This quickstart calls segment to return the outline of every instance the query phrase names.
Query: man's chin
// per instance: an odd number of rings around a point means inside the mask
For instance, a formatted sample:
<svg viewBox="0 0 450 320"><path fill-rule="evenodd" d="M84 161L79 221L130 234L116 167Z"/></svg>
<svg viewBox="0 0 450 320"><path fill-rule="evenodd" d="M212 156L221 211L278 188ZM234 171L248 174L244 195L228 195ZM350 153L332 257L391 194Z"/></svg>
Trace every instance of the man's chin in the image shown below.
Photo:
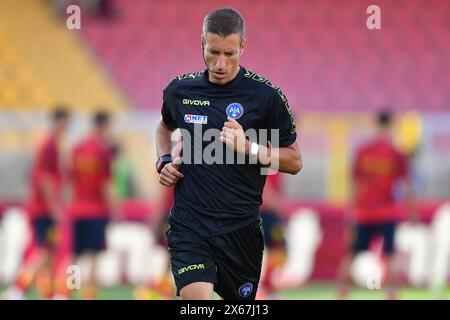
<svg viewBox="0 0 450 320"><path fill-rule="evenodd" d="M218 77L214 75L213 77L212 75L212 82L213 82L217 84L225 84L230 81L229 80L228 77L224 76L222 77Z"/></svg>

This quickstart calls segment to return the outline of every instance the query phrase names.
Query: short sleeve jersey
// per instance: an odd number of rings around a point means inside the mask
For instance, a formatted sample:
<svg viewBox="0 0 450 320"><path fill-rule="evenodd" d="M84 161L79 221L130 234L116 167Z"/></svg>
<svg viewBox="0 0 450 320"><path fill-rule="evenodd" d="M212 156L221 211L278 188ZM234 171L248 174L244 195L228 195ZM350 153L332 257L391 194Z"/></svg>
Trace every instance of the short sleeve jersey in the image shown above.
<svg viewBox="0 0 450 320"><path fill-rule="evenodd" d="M166 126L180 129L183 143L183 162L179 169L185 175L175 186L174 203L169 220L193 228L204 235L215 235L229 232L244 226L257 218L266 177L261 174L261 165L250 160L250 156L244 156L245 164L236 152L227 150L226 146L219 140L220 133L228 116L235 119L243 128L250 141L258 142L270 140L273 147L287 147L294 143L297 137L294 120L286 97L279 88L273 85L266 79L240 66L240 71L234 79L224 85L212 83L208 78L208 71L185 74L174 79L165 89L163 93L162 119Z"/></svg>

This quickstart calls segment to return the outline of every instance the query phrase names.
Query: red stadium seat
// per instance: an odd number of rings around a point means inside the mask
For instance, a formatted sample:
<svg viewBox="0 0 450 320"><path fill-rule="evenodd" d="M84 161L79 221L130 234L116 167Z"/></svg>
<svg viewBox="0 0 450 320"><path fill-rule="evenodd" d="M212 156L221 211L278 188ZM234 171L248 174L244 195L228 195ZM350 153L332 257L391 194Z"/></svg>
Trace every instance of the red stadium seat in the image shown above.
<svg viewBox="0 0 450 320"><path fill-rule="evenodd" d="M370 30L366 29L366 3L356 0L348 0L344 6L331 0L305 1L270 1L251 2L233 1L228 5L239 9L247 21L247 47L242 63L250 69L263 75L282 88L294 109L305 111L373 111L386 104L401 110L409 109L441 111L449 109L450 66L448 60L450 49L448 16L450 5L446 0L417 0L393 2L384 0L377 2L382 10L382 30ZM119 0L114 2L119 12L119 17L111 21L88 18L82 31L86 40L94 49L123 87L136 106L155 109L160 109L162 90L173 77L182 73L203 69L203 64L200 55L200 34L203 15L218 6L208 1L194 1L187 6L184 1L140 0L131 1Z"/></svg>

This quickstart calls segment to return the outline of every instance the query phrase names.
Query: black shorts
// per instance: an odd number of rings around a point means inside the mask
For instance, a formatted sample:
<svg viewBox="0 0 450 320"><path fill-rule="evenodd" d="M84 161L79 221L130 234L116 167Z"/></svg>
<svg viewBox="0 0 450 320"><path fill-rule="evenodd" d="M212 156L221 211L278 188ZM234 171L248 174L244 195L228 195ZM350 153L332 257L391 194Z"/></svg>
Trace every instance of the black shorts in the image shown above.
<svg viewBox="0 0 450 320"><path fill-rule="evenodd" d="M78 219L74 221L73 238L73 250L77 256L78 255L89 252L92 253L97 253L105 248L105 233L108 220L107 218L88 218L86 219Z"/></svg>
<svg viewBox="0 0 450 320"><path fill-rule="evenodd" d="M171 223L167 233L168 244L171 261L171 269L177 289L177 296L183 287L194 282L208 282L214 284L214 291L224 299L237 300L254 300L257 292L262 264L264 245L264 239L261 220L259 219L250 224L237 230L221 235L206 237L185 226Z"/></svg>
<svg viewBox="0 0 450 320"><path fill-rule="evenodd" d="M385 222L387 223L375 224L357 224L354 229L355 234L355 238L352 249L352 252L356 254L357 253L368 250L370 242L376 234L383 237L383 253L387 255L391 255L394 250L394 241L396 222Z"/></svg>
<svg viewBox="0 0 450 320"><path fill-rule="evenodd" d="M53 248L56 242L56 233L54 220L48 216L43 217L39 217L34 219L32 225L33 223L34 234L36 246L40 247Z"/></svg>

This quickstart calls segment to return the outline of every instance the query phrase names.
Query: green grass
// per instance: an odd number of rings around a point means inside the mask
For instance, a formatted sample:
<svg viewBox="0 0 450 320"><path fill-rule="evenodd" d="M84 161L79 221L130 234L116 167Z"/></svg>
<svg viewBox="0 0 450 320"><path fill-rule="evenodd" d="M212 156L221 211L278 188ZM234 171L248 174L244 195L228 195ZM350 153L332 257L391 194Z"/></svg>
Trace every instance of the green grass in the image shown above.
<svg viewBox="0 0 450 320"><path fill-rule="evenodd" d="M280 299L293 300L335 300L336 298L335 288L328 283L314 283L307 285L302 288L290 291L281 291L279 294ZM402 287L398 292L398 296L399 300L426 300L435 299L438 298L432 294L429 290L422 288ZM359 288L353 288L349 291L348 300L380 300L385 299L385 290L371 290L357 287ZM450 299L450 290L448 289L443 292L441 298L446 299Z"/></svg>
<svg viewBox="0 0 450 320"><path fill-rule="evenodd" d="M277 299L288 300L332 300L336 299L334 287L329 283L311 283L303 287L295 290L281 291L277 295ZM124 300L133 299L133 287L129 286L119 286L121 287L102 288L99 293L99 299L106 300ZM422 288L418 288L404 287L399 290L399 299L404 300L422 300L437 299L429 290ZM355 288L349 291L348 299L353 300L380 300L385 298L385 294L383 290L370 290L362 288ZM37 293L33 288L27 295L29 299L40 299ZM442 294L441 299L450 299L450 286ZM75 299L80 299L80 295L79 291L75 291L73 297ZM0 293L4 290L0 288Z"/></svg>

